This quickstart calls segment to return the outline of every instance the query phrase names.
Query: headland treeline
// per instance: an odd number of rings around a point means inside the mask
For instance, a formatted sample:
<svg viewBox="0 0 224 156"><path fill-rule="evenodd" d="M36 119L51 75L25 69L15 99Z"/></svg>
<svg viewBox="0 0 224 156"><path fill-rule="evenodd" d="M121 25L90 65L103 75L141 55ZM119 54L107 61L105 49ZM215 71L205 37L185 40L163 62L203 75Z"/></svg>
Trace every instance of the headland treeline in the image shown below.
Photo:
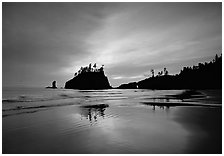
<svg viewBox="0 0 224 156"><path fill-rule="evenodd" d="M151 69L152 76L143 80L136 82L131 82L126 84L122 84L118 87L116 88L123 89L175 89L221 89L222 87L222 56L220 56L216 55L214 60L210 61L211 62L200 63L199 62L197 66L187 67L183 67L179 74L173 75L169 75L167 69L165 68L164 67L164 71L160 71L155 77L154 72L153 68L152 71Z"/></svg>

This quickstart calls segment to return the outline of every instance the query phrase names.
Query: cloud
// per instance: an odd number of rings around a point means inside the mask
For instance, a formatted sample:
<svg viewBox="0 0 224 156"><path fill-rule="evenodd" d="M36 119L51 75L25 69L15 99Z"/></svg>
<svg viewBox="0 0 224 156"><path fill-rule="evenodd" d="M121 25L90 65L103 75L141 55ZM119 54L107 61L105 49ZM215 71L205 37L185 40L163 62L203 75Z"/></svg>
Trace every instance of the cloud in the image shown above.
<svg viewBox="0 0 224 156"><path fill-rule="evenodd" d="M89 56L88 45L85 41L85 38L97 28L101 23L101 19L107 14L101 14L98 8L102 6L88 4L86 5L76 3L3 3L3 59L4 77L12 77L12 75L18 75L22 76L20 71L26 71L34 76L29 79L24 78L28 83L31 79L36 80L34 75L38 72L40 77L46 77L50 74L59 71L58 75L60 75L60 71L71 66L71 62L78 62L85 57ZM42 69L47 69L50 71L46 72Z"/></svg>
<svg viewBox="0 0 224 156"><path fill-rule="evenodd" d="M25 83L36 84L40 84L53 79L58 79L62 85L67 80L72 78L74 72L81 67L95 62L99 65L105 64L105 71L112 85L116 85L131 80L139 80L143 78L145 73L149 72L151 68L157 69L169 66L172 73L177 73L181 67L174 67L178 63L181 65L187 64L191 65L193 59L207 58L221 53L221 34L222 28L221 7L221 3L3 3L3 78L3 84L21 83L8 78L18 74ZM37 79L36 75L42 78ZM189 63L184 63L187 59ZM19 71L23 71L22 75Z"/></svg>

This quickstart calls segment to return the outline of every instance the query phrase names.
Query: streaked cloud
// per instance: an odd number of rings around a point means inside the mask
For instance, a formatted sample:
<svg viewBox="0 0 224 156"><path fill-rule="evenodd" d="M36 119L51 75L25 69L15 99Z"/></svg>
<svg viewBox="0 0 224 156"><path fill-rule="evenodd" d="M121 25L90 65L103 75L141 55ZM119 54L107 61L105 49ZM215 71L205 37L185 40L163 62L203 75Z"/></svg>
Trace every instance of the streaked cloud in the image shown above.
<svg viewBox="0 0 224 156"><path fill-rule="evenodd" d="M203 61L207 60L216 54L220 54L222 45L221 40L222 23L221 19L221 3L3 3L3 84L44 85L52 80L57 80L62 87L67 79L72 78L74 72L82 66L97 62L99 66L105 64L105 71L112 85L117 86L121 83L132 81L137 81L143 79L145 74L149 73L150 69L162 70L166 66L171 74L179 72L183 65L192 65L197 60ZM12 75L16 75L20 78L15 82Z"/></svg>

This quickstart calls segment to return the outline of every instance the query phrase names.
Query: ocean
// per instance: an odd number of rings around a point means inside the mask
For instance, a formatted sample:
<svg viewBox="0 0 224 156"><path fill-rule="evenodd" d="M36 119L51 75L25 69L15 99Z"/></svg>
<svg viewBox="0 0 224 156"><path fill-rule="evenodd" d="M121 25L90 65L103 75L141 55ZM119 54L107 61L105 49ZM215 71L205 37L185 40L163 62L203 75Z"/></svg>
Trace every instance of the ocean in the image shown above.
<svg viewBox="0 0 224 156"><path fill-rule="evenodd" d="M160 153L164 154L175 153L221 153L221 118L222 114L221 110L222 100L221 90L194 91L199 94L186 95L187 97L176 95L183 95L187 90L154 90L132 89L123 90L119 89L101 90L81 90L59 89L31 88L21 88L3 88L2 94L2 145L3 153L29 153L33 154L40 153L59 153L96 153L94 154L102 153L106 154L113 153L125 153L129 154L142 153L155 154Z"/></svg>

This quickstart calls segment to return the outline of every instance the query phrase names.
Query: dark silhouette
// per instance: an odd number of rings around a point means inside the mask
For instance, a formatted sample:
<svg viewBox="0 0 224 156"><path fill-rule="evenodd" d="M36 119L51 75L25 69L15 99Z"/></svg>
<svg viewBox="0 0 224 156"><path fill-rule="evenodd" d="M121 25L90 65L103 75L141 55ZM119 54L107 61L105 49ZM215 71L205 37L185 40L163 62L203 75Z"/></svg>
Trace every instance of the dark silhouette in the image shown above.
<svg viewBox="0 0 224 156"><path fill-rule="evenodd" d="M120 89L137 89L138 87L136 82L130 82L132 83L124 84L121 85L117 88Z"/></svg>
<svg viewBox="0 0 224 156"><path fill-rule="evenodd" d="M162 76L163 75L163 71L158 72L158 75L156 76Z"/></svg>
<svg viewBox="0 0 224 156"><path fill-rule="evenodd" d="M201 98L205 98L206 95L203 94L197 91L193 90L187 90L182 93L175 95L166 95L166 98L173 99L179 99L183 101L186 99Z"/></svg>
<svg viewBox="0 0 224 156"><path fill-rule="evenodd" d="M151 69L152 77L154 77L154 69Z"/></svg>
<svg viewBox="0 0 224 156"><path fill-rule="evenodd" d="M164 68L164 75L168 75L168 72L166 68Z"/></svg>
<svg viewBox="0 0 224 156"><path fill-rule="evenodd" d="M57 88L56 85L56 81L53 81L52 84L52 88Z"/></svg>
<svg viewBox="0 0 224 156"><path fill-rule="evenodd" d="M90 62L89 66L85 67L81 67L77 74L75 72L74 78L70 80L65 83L65 88L68 89L105 89L110 89L112 88L109 83L108 79L105 75L104 73L103 64L98 70L96 67L96 62L93 67L93 69L91 64Z"/></svg>
<svg viewBox="0 0 224 156"><path fill-rule="evenodd" d="M56 82L57 81L53 81L52 84L51 88L50 86L49 86L45 88L57 89Z"/></svg>
<svg viewBox="0 0 224 156"><path fill-rule="evenodd" d="M215 59L214 59L208 63L208 62L203 63L199 63L198 66L189 67L185 67L181 70L179 74L174 75L170 75L169 76L168 71L165 67L163 71L158 72L158 76L154 76L154 72L153 68L152 71L151 69L152 77L147 78L138 82L134 82L120 85L118 88L124 89L136 89L134 88L143 89L221 89L222 87L222 56L218 57L216 54Z"/></svg>
<svg viewBox="0 0 224 156"><path fill-rule="evenodd" d="M98 117L100 117L104 118L105 115L104 112L109 105L107 104L99 104L97 105L90 105L82 106L80 107L81 111L81 116L83 116L91 122L94 121L96 122Z"/></svg>

